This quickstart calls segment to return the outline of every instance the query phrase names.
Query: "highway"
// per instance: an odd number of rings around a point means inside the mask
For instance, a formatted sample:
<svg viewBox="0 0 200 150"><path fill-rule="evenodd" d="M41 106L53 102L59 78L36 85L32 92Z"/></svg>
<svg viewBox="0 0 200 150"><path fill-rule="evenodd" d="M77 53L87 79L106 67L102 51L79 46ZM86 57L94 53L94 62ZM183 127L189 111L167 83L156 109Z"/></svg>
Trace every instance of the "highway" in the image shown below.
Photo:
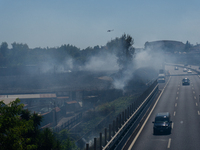
<svg viewBox="0 0 200 150"><path fill-rule="evenodd" d="M161 96L157 99L157 103L150 113L148 118L147 118L145 123L129 147L129 150L163 150L167 149L178 150L200 150L200 104L199 100L200 88L200 77L193 72L191 73L183 72L183 68L179 68L179 70L174 70L174 66L166 66L165 70L169 70L171 76L169 78L165 83L160 83ZM172 130L171 134L167 134L153 135L153 125L152 121L154 121L155 115L159 112L170 112L171 116L172 124ZM190 85L184 86L182 84L182 79L186 77L190 78Z"/></svg>

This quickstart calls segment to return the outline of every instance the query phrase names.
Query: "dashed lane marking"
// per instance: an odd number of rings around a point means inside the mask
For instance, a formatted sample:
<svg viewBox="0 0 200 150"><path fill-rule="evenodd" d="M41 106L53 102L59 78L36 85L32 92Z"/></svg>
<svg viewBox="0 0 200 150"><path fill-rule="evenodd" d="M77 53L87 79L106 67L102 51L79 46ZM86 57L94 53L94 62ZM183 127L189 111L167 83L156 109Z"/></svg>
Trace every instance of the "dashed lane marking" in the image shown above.
<svg viewBox="0 0 200 150"><path fill-rule="evenodd" d="M170 148L171 144L171 138L169 138L168 144L167 148Z"/></svg>
<svg viewBox="0 0 200 150"><path fill-rule="evenodd" d="M176 115L176 111L174 111L174 117Z"/></svg>

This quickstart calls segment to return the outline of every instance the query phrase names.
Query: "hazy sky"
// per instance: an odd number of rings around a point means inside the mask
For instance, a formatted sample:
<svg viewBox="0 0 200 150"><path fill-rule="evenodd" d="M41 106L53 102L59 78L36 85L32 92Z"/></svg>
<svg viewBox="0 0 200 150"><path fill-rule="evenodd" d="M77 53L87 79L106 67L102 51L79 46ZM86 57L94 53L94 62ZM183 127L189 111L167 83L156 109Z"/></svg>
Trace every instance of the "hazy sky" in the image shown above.
<svg viewBox="0 0 200 150"><path fill-rule="evenodd" d="M103 46L110 40L120 36L125 33L131 35L134 39L134 47L139 48L143 48L146 41L167 40L173 40L180 41L184 43L188 40L192 44L200 43L200 0L0 0L0 44L3 42L7 42L10 48L13 42L28 44L29 48L42 47L56 47L65 44L70 44L82 49L98 45ZM107 32L108 29L115 29L111 32Z"/></svg>

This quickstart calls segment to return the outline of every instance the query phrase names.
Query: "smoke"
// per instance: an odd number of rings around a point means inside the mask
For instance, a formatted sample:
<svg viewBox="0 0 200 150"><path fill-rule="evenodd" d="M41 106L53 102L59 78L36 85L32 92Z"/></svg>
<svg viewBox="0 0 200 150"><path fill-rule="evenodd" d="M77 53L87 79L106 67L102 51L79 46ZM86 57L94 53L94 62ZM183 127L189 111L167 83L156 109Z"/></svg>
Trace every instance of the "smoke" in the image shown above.
<svg viewBox="0 0 200 150"><path fill-rule="evenodd" d="M117 58L114 54L108 53L102 53L97 56L94 56L89 59L89 60L83 68L84 70L93 71L117 71L119 68L117 62Z"/></svg>
<svg viewBox="0 0 200 150"><path fill-rule="evenodd" d="M132 60L132 63L127 66L126 69L122 70L116 74L114 76L114 83L113 81L114 88L124 90L124 89L128 84L131 80L138 80L138 74L140 78L140 79L147 82L150 80L153 80L151 79L156 78L156 74L158 71L158 70L162 68L162 64L164 63L166 59L172 59L165 55L165 54L162 49L153 50L151 49L139 49L138 51L137 49ZM137 79L136 77L137 74Z"/></svg>
<svg viewBox="0 0 200 150"><path fill-rule="evenodd" d="M166 58L165 54L164 53L161 49L159 50L145 49L143 49L139 51L136 55L135 59L133 60L135 65L136 70L137 69L145 67L153 67L153 68L158 70L158 69L162 68L162 64L163 64Z"/></svg>

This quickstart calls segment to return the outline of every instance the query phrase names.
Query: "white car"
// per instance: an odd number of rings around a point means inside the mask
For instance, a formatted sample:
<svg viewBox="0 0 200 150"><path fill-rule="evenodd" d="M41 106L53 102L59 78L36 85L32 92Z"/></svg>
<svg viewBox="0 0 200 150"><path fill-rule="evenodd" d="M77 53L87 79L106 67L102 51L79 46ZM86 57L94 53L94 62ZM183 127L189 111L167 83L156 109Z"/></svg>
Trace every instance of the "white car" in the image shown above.
<svg viewBox="0 0 200 150"><path fill-rule="evenodd" d="M183 72L187 72L187 68L185 68L184 67Z"/></svg>

